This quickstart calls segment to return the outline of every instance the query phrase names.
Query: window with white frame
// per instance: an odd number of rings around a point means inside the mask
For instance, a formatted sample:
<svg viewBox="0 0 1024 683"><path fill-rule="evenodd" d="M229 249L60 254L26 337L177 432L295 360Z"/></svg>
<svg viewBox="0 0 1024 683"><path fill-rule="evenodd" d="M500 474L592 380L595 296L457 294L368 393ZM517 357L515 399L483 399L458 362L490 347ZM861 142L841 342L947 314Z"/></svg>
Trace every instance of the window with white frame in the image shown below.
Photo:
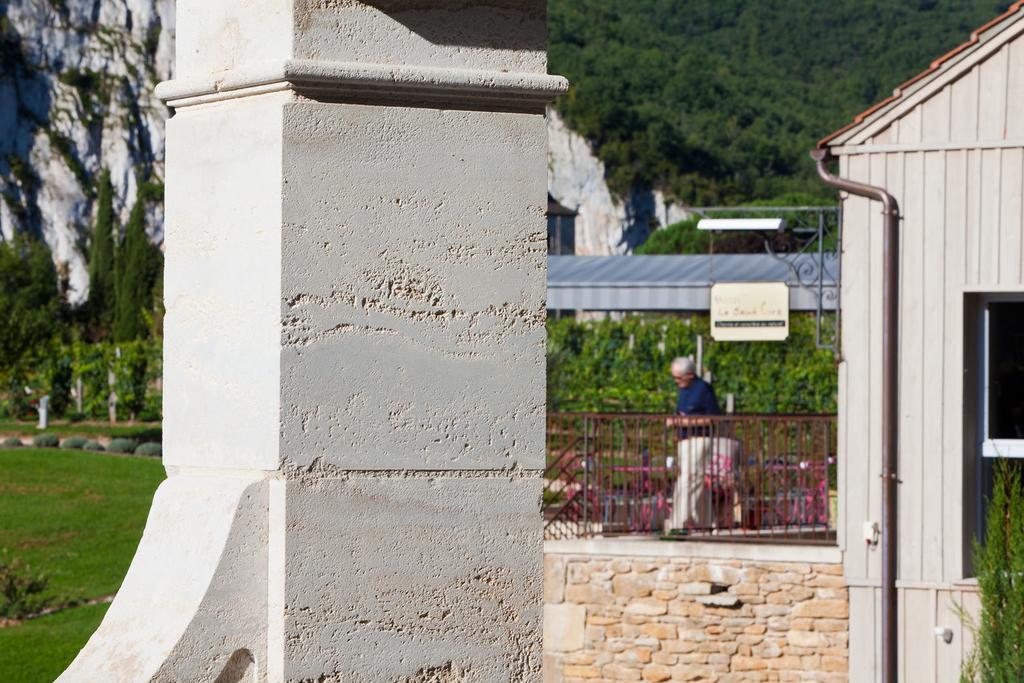
<svg viewBox="0 0 1024 683"><path fill-rule="evenodd" d="M980 400L982 412L980 420L982 455L988 457L1024 458L1024 299L1018 300L991 300L985 303L982 325L982 383Z"/></svg>

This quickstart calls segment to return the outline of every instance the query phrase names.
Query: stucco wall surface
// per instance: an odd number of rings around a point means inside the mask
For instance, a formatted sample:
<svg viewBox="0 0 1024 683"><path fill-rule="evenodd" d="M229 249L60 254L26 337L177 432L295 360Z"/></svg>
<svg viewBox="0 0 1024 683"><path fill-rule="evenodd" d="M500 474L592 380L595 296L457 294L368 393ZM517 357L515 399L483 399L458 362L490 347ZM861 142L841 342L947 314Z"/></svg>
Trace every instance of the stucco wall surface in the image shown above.
<svg viewBox="0 0 1024 683"><path fill-rule="evenodd" d="M287 537L285 601L285 680L397 681L417 671L453 671L453 677L435 679L484 683L539 680L541 665L541 603L542 579L541 542L536 532L541 484L537 478L410 476L357 476L313 482L289 481L287 488Z"/></svg>
<svg viewBox="0 0 1024 683"><path fill-rule="evenodd" d="M210 3L206 0L178 0L177 77L191 79L267 62L294 59L335 62L483 70L544 74L547 66L546 0L507 0L483 2L468 0L273 0Z"/></svg>
<svg viewBox="0 0 1024 683"><path fill-rule="evenodd" d="M297 103L285 110L281 298L281 454L283 466L304 468L313 463L355 469L413 469L542 468L544 447L545 191L545 130L543 116L309 103Z"/></svg>

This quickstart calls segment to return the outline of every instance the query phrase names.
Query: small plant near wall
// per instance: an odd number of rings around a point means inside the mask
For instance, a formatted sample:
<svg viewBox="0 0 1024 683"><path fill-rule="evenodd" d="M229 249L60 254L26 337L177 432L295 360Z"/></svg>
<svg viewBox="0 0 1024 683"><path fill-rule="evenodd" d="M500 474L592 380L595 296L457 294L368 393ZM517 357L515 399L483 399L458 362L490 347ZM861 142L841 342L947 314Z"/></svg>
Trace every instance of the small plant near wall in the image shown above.
<svg viewBox="0 0 1024 683"><path fill-rule="evenodd" d="M48 579L44 575L33 573L31 569L23 564L16 558L9 558L5 551L0 554L0 619L19 619L37 612L46 607L50 601L43 595L48 585Z"/></svg>
<svg viewBox="0 0 1024 683"><path fill-rule="evenodd" d="M975 545L976 571L980 595L981 610L977 622L967 624L975 633L975 648L965 662L960 679L965 683L1018 683L1024 680L1024 490L1022 486L1022 463L1001 459L996 462L992 497L989 501L985 541Z"/></svg>

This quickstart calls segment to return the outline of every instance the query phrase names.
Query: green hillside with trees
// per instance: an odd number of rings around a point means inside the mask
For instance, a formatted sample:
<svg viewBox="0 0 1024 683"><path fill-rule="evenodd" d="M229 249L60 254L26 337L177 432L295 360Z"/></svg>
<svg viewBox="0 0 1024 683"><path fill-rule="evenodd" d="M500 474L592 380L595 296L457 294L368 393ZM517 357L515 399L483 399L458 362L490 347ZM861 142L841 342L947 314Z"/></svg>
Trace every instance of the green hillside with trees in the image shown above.
<svg viewBox="0 0 1024 683"><path fill-rule="evenodd" d="M823 194L806 154L816 141L889 92L1009 6L1006 0L562 0L550 0L550 72L567 76L573 86L557 105L571 127L590 141L605 164L612 191L623 195L635 183L665 190L673 199L692 205L718 205L778 196L789 191Z"/></svg>

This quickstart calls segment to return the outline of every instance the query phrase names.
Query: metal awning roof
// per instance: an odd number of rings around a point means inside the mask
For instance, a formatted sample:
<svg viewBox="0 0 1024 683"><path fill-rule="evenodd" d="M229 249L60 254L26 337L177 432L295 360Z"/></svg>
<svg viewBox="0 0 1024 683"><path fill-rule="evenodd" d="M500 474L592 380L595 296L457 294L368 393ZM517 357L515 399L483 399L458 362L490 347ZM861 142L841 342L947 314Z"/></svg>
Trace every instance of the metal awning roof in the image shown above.
<svg viewBox="0 0 1024 683"><path fill-rule="evenodd" d="M818 254L783 255L757 254L723 255L633 256L549 256L547 308L559 310L627 311L705 311L709 309L710 287L714 282L785 282L790 285L790 310L818 310ZM834 311L837 297L835 282L838 264L834 256L826 256L822 284L822 308Z"/></svg>

